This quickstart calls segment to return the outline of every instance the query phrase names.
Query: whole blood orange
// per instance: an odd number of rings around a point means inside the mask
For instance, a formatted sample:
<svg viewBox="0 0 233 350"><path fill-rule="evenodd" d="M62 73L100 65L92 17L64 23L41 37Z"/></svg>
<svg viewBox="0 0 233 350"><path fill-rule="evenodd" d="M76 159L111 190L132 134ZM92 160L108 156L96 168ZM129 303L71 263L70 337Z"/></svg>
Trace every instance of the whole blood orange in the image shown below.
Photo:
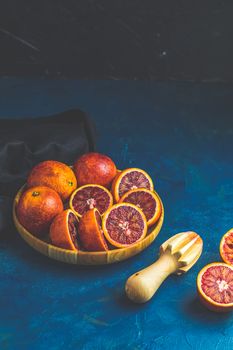
<svg viewBox="0 0 233 350"><path fill-rule="evenodd" d="M111 193L104 187L99 185L89 184L91 185L86 185L79 188L73 193L70 199L70 208L75 211L75 212L80 218L85 212L96 207L101 215L110 207L111 207L113 203L113 199Z"/></svg>
<svg viewBox="0 0 233 350"><path fill-rule="evenodd" d="M114 163L108 156L101 154L92 152L94 153L89 153L85 154L78 159L74 164L74 171L76 175L77 179L78 185L81 186L88 184L98 184L107 187L109 187L116 174L116 167Z"/></svg>
<svg viewBox="0 0 233 350"><path fill-rule="evenodd" d="M146 218L141 209L134 205L129 203L118 203L109 208L103 217L103 221L102 225L104 234L109 243L116 247L122 248L133 244L143 239L147 232L147 223Z"/></svg>
<svg viewBox="0 0 233 350"><path fill-rule="evenodd" d="M228 264L233 265L233 229L230 229L222 238L220 244L220 254L224 262Z"/></svg>
<svg viewBox="0 0 233 350"><path fill-rule="evenodd" d="M159 218L161 214L162 207L159 199L156 193L146 189L140 188L141 189L137 189L131 190L125 193L121 198L119 202L125 202L134 204L142 210L146 217L148 227L149 227L156 223L156 222Z"/></svg>
<svg viewBox="0 0 233 350"><path fill-rule="evenodd" d="M49 160L48 161L44 161L36 165L31 171L28 177L27 182L28 187L37 186L46 186L51 188L55 190L61 197L64 202L77 187L77 181L75 175L73 171L70 167L63 163L57 161Z"/></svg>
<svg viewBox="0 0 233 350"><path fill-rule="evenodd" d="M150 177L144 170L137 168L131 168L121 171L123 172L118 173L112 184L112 191L115 201L118 202L121 197L127 192L130 190L140 188L144 188L153 191L154 186L152 181Z"/></svg>
<svg viewBox="0 0 233 350"><path fill-rule="evenodd" d="M108 250L108 247L104 237L103 232L101 226L101 217L97 209L95 208L86 212L81 218L79 224L79 235L82 246L88 251L104 251Z"/></svg>
<svg viewBox="0 0 233 350"><path fill-rule="evenodd" d="M38 236L41 236L47 233L50 225L54 217L58 214L63 211L63 204L61 199L57 192L50 188L43 186L38 186L27 189L20 198L19 202L16 209L17 217L20 223L30 232Z"/></svg>
<svg viewBox="0 0 233 350"><path fill-rule="evenodd" d="M50 227L50 237L52 244L65 249L76 250L79 248L78 243L78 219L72 210L68 209L67 209L56 216L53 221Z"/></svg>
<svg viewBox="0 0 233 350"><path fill-rule="evenodd" d="M222 312L229 311L233 310L233 267L224 263L216 262L205 266L199 273L197 279L197 286L198 292L200 299L204 305L213 311Z"/></svg>

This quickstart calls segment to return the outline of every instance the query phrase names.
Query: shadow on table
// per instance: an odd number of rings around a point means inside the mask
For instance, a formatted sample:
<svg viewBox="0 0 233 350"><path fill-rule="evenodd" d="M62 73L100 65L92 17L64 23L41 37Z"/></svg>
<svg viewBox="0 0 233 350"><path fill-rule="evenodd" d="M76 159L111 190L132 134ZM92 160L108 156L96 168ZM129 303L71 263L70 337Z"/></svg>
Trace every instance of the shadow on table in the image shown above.
<svg viewBox="0 0 233 350"><path fill-rule="evenodd" d="M78 265L68 264L60 261L54 260L38 252L29 246L20 236L17 232L15 228L11 226L6 230L2 231L0 237L0 250L6 250L11 256L13 255L17 260L17 258L24 262L26 261L31 266L36 269L44 270L47 272L48 270L55 274L70 276L72 277L78 273L79 277L86 279L92 277L96 277L97 273L101 277L106 277L113 274L113 271L117 269L120 270L124 267L125 261L118 262L117 264L101 265ZM129 264L133 264L134 260L138 257L133 257L128 260Z"/></svg>
<svg viewBox="0 0 233 350"><path fill-rule="evenodd" d="M183 310L186 314L189 317L193 319L195 318L198 322L202 322L202 323L212 325L226 321L231 318L231 313L221 313L208 310L200 301L197 295L187 298L183 304Z"/></svg>
<svg viewBox="0 0 233 350"><path fill-rule="evenodd" d="M122 292L118 292L118 293L115 297L115 301L120 308L126 311L135 311L137 312L141 310L146 308L148 304L138 304L134 303L128 299L128 298L124 292L123 290Z"/></svg>

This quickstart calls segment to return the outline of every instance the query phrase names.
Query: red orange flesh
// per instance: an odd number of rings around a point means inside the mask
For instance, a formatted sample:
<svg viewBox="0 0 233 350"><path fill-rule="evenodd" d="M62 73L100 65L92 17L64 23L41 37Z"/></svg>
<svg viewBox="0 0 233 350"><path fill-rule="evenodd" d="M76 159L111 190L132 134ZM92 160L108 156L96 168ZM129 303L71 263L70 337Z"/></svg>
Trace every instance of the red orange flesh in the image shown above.
<svg viewBox="0 0 233 350"><path fill-rule="evenodd" d="M161 214L162 207L160 201L160 200L156 193L146 189L140 189L131 190L125 193L121 198L119 202L125 202L134 204L142 210L146 217L148 227L149 227L156 223L159 218Z"/></svg>
<svg viewBox="0 0 233 350"><path fill-rule="evenodd" d="M233 267L224 263L216 262L205 266L199 273L197 279L197 286L198 292L200 299L205 306L211 310L219 312L232 311L233 309Z"/></svg>
<svg viewBox="0 0 233 350"><path fill-rule="evenodd" d="M107 210L103 217L102 227L106 238L110 244L116 247L122 248L133 244L143 239L147 232L147 225L146 218L141 209L134 205L129 203L118 203L113 206Z"/></svg>
<svg viewBox="0 0 233 350"><path fill-rule="evenodd" d="M221 257L225 263L229 264L233 266L233 228L227 232L222 238L220 244L220 253Z"/></svg>
<svg viewBox="0 0 233 350"><path fill-rule="evenodd" d="M130 168L124 170L118 174L117 175L112 184L112 191L115 201L118 202L123 195L130 190L140 188L145 188L149 190L153 191L153 183L150 177L144 170L137 168Z"/></svg>
<svg viewBox="0 0 233 350"><path fill-rule="evenodd" d="M99 185L89 184L91 185L86 185L79 188L73 193L70 199L70 208L75 211L80 218L85 212L96 207L102 216L106 210L113 205L113 199L111 193L104 187Z"/></svg>

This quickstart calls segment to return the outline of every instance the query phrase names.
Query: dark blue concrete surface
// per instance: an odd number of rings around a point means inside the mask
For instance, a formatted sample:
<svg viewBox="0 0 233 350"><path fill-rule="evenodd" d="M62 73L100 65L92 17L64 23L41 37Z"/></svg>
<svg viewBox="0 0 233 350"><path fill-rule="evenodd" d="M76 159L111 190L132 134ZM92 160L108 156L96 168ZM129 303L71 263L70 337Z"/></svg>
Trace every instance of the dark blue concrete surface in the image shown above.
<svg viewBox="0 0 233 350"><path fill-rule="evenodd" d="M50 260L31 249L16 233L0 238L0 349L32 349L36 350L75 349L138 349L204 349L229 350L233 348L233 315L217 314L208 311L198 302L195 282L198 271L207 263L220 260L218 247L221 236L233 226L233 157L232 153L233 125L233 87L228 85L137 82L119 81L59 81L11 79L0 79L0 115L14 119L18 116L36 116L58 112L76 106L90 113L97 126L99 151L109 154L120 168L131 166L142 167L150 173L164 202L166 216L164 226L156 241L143 253L127 261L110 266L96 267L79 267L66 265ZM171 276L150 302L143 306L134 305L127 301L123 291L125 281L130 274L153 262L157 255L160 244L170 236L184 230L196 230L204 239L204 251L198 263L183 277Z"/></svg>

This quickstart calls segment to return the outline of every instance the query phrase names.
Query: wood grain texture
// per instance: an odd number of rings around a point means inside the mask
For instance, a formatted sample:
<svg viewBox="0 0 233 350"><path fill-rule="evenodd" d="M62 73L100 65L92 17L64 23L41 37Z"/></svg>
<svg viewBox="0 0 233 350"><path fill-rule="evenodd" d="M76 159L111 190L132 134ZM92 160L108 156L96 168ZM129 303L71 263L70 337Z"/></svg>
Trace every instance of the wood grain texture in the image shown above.
<svg viewBox="0 0 233 350"><path fill-rule="evenodd" d="M61 261L67 263L71 264L86 265L97 265L110 264L125 260L139 253L148 247L155 239L159 233L163 224L164 218L164 210L163 205L161 199L160 199L162 206L162 213L160 218L157 223L150 228L145 238L141 241L136 243L129 247L119 249L115 249L107 251L97 252L75 251L59 248L51 244L45 240L38 239L21 225L16 215L16 208L25 186L22 186L18 192L15 197L13 205L13 219L16 227L19 233L24 240L33 248L43 254L53 259Z"/></svg>

